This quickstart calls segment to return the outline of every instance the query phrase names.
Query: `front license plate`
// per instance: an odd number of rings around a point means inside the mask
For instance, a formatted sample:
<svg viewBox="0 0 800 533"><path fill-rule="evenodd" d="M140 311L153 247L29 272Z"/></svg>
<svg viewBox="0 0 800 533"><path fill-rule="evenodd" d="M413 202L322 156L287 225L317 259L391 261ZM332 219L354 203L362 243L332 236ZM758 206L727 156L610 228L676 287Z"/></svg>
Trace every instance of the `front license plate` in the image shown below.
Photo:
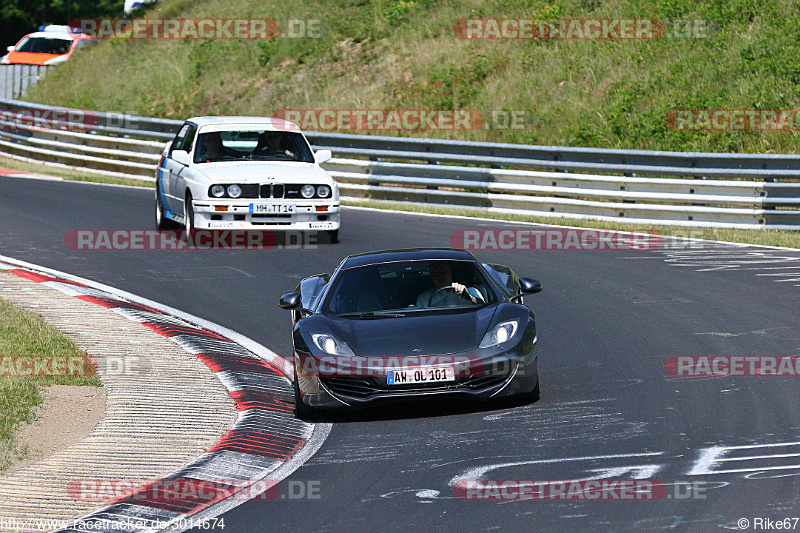
<svg viewBox="0 0 800 533"><path fill-rule="evenodd" d="M296 205L294 204L271 204L251 203L249 207L249 212L252 214L291 214L295 213Z"/></svg>
<svg viewBox="0 0 800 533"><path fill-rule="evenodd" d="M388 385L396 385L425 383L448 382L455 381L454 367L415 367L417 368L391 369L387 369L387 381Z"/></svg>

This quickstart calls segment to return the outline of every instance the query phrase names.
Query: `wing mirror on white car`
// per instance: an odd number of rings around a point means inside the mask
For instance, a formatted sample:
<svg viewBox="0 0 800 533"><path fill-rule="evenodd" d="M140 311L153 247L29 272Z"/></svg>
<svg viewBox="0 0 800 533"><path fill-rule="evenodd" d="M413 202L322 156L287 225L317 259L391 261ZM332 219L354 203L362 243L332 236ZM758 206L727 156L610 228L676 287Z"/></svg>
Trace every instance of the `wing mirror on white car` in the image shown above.
<svg viewBox="0 0 800 533"><path fill-rule="evenodd" d="M174 150L172 153L171 158L178 163L187 166L189 165L189 155L187 151L181 150Z"/></svg>
<svg viewBox="0 0 800 533"><path fill-rule="evenodd" d="M327 162L332 159L332 150L322 149L315 152L315 159L317 164L321 164Z"/></svg>

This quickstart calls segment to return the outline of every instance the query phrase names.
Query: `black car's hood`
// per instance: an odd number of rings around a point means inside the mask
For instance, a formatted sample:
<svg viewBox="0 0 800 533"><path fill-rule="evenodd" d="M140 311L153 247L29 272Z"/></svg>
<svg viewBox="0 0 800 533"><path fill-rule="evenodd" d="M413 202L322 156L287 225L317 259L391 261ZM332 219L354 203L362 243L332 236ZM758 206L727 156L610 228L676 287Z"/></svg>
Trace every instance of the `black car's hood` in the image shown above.
<svg viewBox="0 0 800 533"><path fill-rule="evenodd" d="M400 318L361 319L353 318L329 317L340 334L356 355L371 356L395 356L440 355L459 353L475 349L483 338L490 325L497 306L491 305L475 310L455 311L438 314L412 315Z"/></svg>

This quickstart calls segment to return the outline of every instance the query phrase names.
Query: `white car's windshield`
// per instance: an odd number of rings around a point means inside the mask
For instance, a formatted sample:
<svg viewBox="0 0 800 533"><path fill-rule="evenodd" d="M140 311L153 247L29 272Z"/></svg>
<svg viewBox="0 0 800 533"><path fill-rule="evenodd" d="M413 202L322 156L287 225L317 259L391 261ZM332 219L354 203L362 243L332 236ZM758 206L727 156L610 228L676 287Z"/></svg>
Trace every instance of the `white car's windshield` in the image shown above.
<svg viewBox="0 0 800 533"><path fill-rule="evenodd" d="M256 160L289 161L313 163L314 157L307 143L301 134L297 132L266 130L268 131L226 131L203 133L198 136L194 158L194 163L200 163L246 159Z"/></svg>
<svg viewBox="0 0 800 533"><path fill-rule="evenodd" d="M20 52L39 53L58 55L65 54L69 52L72 43L71 39L36 37L27 37L15 50Z"/></svg>

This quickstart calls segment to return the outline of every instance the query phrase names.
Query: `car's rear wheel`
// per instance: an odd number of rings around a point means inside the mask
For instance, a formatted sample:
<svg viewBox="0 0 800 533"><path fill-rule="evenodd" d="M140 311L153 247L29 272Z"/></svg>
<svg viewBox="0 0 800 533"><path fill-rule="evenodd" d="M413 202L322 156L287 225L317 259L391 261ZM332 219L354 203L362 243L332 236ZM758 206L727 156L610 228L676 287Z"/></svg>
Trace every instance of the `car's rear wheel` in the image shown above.
<svg viewBox="0 0 800 533"><path fill-rule="evenodd" d="M299 419L308 420L313 419L315 413L314 409L306 405L302 400L297 377L295 376L294 382L293 384L295 400L295 414Z"/></svg>
<svg viewBox="0 0 800 533"><path fill-rule="evenodd" d="M337 229L338 230L333 230L325 232L328 234L331 243L338 243L339 241L339 230Z"/></svg>

